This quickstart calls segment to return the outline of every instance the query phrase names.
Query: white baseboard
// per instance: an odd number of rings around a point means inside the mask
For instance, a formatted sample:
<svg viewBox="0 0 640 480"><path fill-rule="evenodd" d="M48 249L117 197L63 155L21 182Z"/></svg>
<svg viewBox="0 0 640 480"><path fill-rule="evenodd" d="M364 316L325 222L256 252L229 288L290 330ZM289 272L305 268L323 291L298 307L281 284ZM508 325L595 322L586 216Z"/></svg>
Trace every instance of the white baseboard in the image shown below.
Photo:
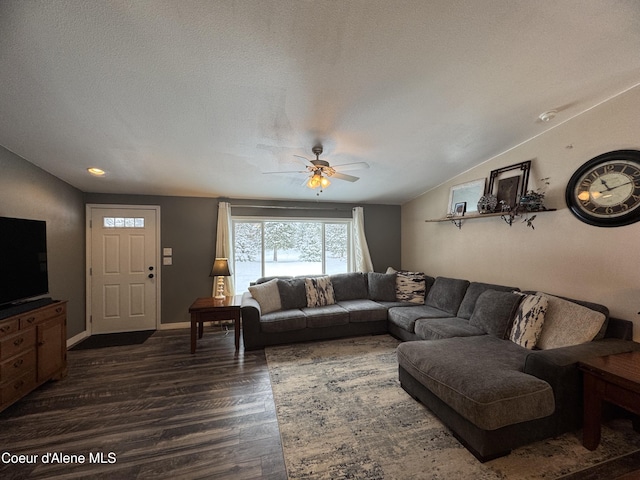
<svg viewBox="0 0 640 480"><path fill-rule="evenodd" d="M86 338L90 336L86 330L82 332L69 339L67 339L67 349L69 349L80 342Z"/></svg>

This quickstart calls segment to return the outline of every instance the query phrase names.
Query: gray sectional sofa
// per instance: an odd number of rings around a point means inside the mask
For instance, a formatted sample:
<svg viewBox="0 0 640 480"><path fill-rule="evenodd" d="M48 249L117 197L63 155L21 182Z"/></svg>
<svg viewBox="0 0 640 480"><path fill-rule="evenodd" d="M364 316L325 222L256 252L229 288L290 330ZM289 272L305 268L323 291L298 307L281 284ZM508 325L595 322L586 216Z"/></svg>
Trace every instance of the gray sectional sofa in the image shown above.
<svg viewBox="0 0 640 480"><path fill-rule="evenodd" d="M576 362L591 357L640 350L640 344L632 342L632 322L609 317L608 309L602 305L532 292L520 292L516 287L482 283L444 277L435 278L423 275L420 283L410 276L404 292L398 292L399 281L395 274L354 273L329 276L335 303L308 308L305 287L306 277L259 279L254 294L245 293L242 302L243 334L246 349L262 348L267 345L332 338L353 335L389 333L402 340L397 351L401 387L435 413L479 460L484 461L507 454L518 446L580 428L582 420L582 377ZM548 321L536 335L544 349L525 347L521 339L513 339L516 319L522 314L523 295L548 301ZM278 296L279 304L267 305L274 296ZM571 317L568 330L563 315ZM262 313L263 304L268 313Z"/></svg>

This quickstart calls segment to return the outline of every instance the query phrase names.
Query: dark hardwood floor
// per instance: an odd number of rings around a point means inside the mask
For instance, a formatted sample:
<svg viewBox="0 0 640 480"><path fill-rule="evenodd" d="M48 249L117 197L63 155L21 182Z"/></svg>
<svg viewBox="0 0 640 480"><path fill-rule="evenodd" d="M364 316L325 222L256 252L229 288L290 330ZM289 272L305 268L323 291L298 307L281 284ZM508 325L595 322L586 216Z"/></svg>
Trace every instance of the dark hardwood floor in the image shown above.
<svg viewBox="0 0 640 480"><path fill-rule="evenodd" d="M189 354L189 333L188 329L158 331L142 345L72 351L68 352L69 374L63 381L49 382L0 414L0 479L72 479L76 478L143 479L151 478L210 479L287 479L268 372L263 351L236 353L232 331L227 335L215 327L205 327L204 339L199 340L196 355ZM36 463L27 463L32 457L21 459L12 455L38 455ZM60 455L77 455L64 462ZM44 463L46 454L56 462Z"/></svg>
<svg viewBox="0 0 640 480"><path fill-rule="evenodd" d="M269 376L263 350L236 353L232 331L227 336L216 327L205 327L204 339L199 340L196 355L190 355L189 330L158 331L142 345L68 351L69 375L60 382L49 382L0 414L0 479L7 479L190 479L287 479ZM620 480L640 479L640 471L624 475L590 476L584 478L616 478ZM47 463L42 460L48 454L51 460ZM27 463L37 454L36 463ZM76 456L64 459L61 455Z"/></svg>

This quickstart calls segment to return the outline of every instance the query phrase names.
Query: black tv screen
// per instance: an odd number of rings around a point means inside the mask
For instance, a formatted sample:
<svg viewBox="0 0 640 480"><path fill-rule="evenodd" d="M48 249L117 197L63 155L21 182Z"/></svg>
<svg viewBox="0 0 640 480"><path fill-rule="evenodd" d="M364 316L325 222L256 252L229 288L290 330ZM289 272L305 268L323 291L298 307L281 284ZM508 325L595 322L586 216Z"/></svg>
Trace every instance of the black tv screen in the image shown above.
<svg viewBox="0 0 640 480"><path fill-rule="evenodd" d="M47 294L49 290L48 283L46 232L46 221L0 217L0 305L8 304Z"/></svg>

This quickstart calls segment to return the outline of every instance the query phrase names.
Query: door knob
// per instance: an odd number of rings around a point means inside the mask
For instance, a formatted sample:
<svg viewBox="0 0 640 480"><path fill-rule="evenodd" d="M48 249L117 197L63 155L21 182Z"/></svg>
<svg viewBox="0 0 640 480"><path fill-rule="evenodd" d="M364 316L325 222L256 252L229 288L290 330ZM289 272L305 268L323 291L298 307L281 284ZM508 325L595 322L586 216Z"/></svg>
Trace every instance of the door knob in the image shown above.
<svg viewBox="0 0 640 480"><path fill-rule="evenodd" d="M150 273L148 276L149 279L154 278L154 274Z"/></svg>
<svg viewBox="0 0 640 480"><path fill-rule="evenodd" d="M151 272L154 268L153 266L149 266L148 268Z"/></svg>

